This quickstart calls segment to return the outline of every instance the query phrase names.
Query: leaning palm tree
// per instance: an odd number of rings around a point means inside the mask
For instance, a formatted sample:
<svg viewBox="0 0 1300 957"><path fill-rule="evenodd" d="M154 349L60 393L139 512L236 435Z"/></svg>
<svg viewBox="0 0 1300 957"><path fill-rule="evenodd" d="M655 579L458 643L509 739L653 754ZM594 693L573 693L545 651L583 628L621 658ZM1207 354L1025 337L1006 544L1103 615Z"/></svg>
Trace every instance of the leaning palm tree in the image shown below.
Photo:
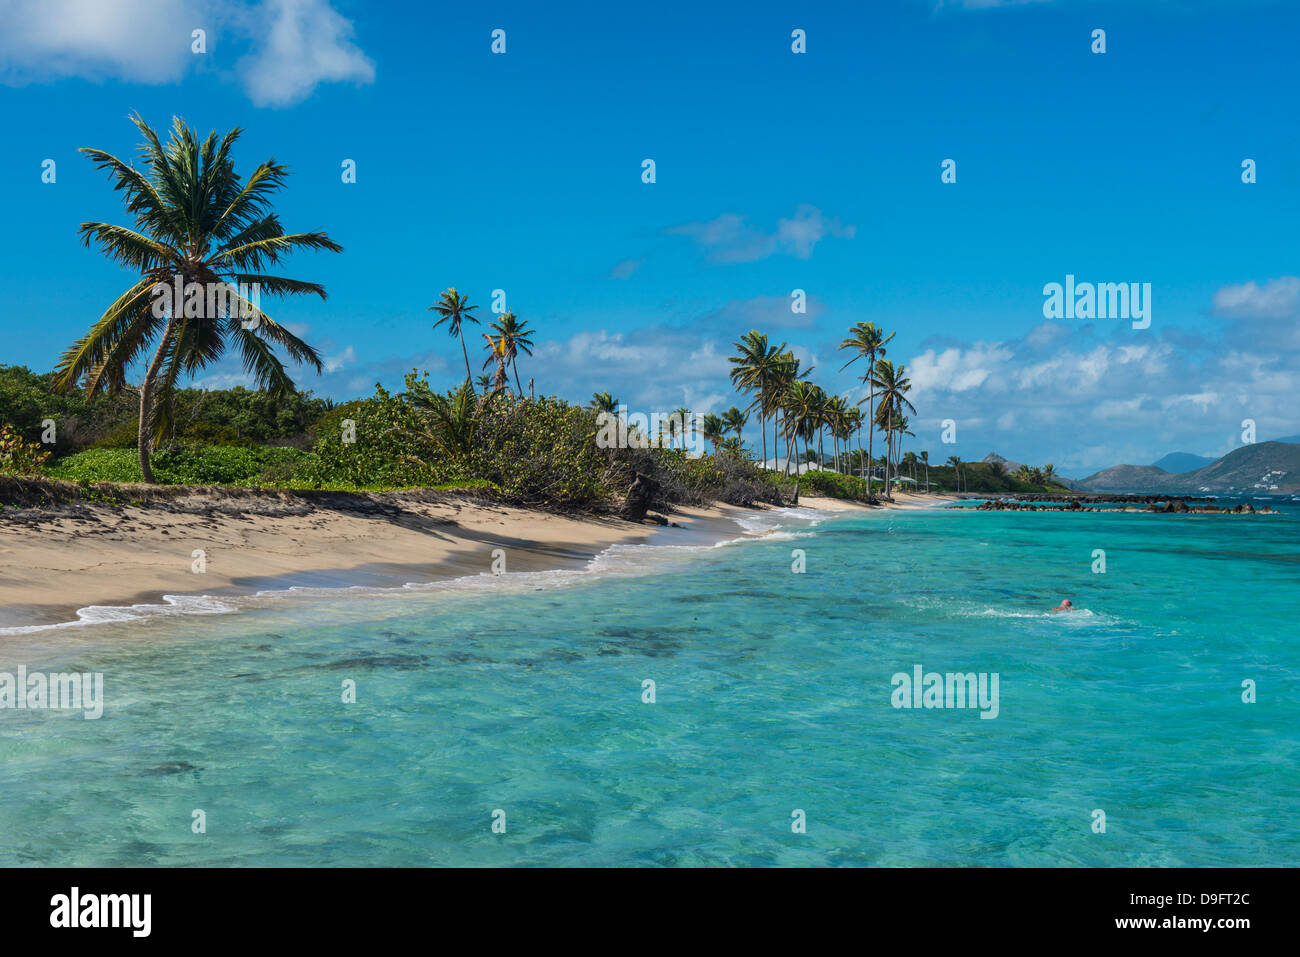
<svg viewBox="0 0 1300 957"><path fill-rule="evenodd" d="M242 131L237 127L219 139L214 131L201 141L196 131L175 117L170 141L165 145L137 113L130 118L143 135L139 168L100 149L82 149L98 168L109 171L113 188L121 192L126 211L134 217L134 227L84 221L78 230L88 248L94 241L108 258L139 273L141 277L109 306L90 331L65 352L56 371L55 387L67 393L82 384L89 396L120 393L126 386L127 368L154 347L139 392L138 454L143 481L155 483L150 461L151 449L172 424L175 383L219 360L230 347L239 347L246 372L273 396L288 395L295 387L272 347L281 345L291 359L323 371L319 353L260 311L260 295L327 295L318 283L262 274L297 249L343 251L324 232L285 233L272 207L273 194L283 186L289 170L270 158L257 166L245 182L235 172L231 151ZM183 290L183 300L167 303L164 291ZM243 293L255 289L251 303Z"/></svg>
<svg viewBox="0 0 1300 957"><path fill-rule="evenodd" d="M763 461L767 461L766 430L766 420L775 407L777 399L776 375L786 344L770 347L766 336L753 329L732 346L738 350L738 355L728 358L734 367L730 373L730 379L738 389L756 394L755 400L746 411L754 408L758 411L762 445Z"/></svg>
<svg viewBox="0 0 1300 957"><path fill-rule="evenodd" d="M479 324L479 320L471 314L478 306L468 304L468 299L452 287L440 294L439 302L429 307L427 311L436 311L440 317L432 327L436 329L444 323L448 323L449 335L460 338L467 373L466 382L472 378L465 342L463 326L466 321Z"/></svg>
<svg viewBox="0 0 1300 957"><path fill-rule="evenodd" d="M851 349L856 353L840 370L845 369L859 358L867 358L867 365L860 380L869 386L868 410L865 422L868 427L868 463L872 461L873 436L875 416L875 385L873 379L877 360L883 358L886 354L885 345L893 339L896 333L892 332L885 336L883 331L870 322L858 322L849 331L849 336L842 341L838 349ZM861 452L861 438L859 434L859 449ZM870 488L870 475L868 475L868 488Z"/></svg>
<svg viewBox="0 0 1300 957"><path fill-rule="evenodd" d="M925 468L926 491L928 495L930 491L930 483L928 470L929 464L928 451L920 451L920 459Z"/></svg>
<svg viewBox="0 0 1300 957"><path fill-rule="evenodd" d="M489 327L494 330L497 338L503 345L506 364L512 368L518 392L523 395L517 371L518 352L522 352L532 357L533 339L534 332L528 328L528 321L520 321L513 312L507 311Z"/></svg>

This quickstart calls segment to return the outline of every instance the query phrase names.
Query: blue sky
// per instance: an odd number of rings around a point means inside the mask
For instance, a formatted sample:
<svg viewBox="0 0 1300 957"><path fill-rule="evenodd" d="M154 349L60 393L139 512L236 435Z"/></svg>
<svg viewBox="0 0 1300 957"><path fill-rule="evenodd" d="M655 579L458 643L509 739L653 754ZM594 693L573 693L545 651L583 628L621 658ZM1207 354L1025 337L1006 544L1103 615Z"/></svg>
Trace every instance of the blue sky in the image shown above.
<svg viewBox="0 0 1300 957"><path fill-rule="evenodd" d="M125 117L135 110L160 129L177 113L202 130L245 127L236 161L243 172L272 155L294 172L277 206L289 230L327 229L345 253L296 256L286 274L324 282L330 298L263 303L269 313L322 349L329 371L301 373L299 385L341 399L396 385L415 366L445 385L456 380L460 346L432 326L426 307L453 284L487 311L493 289L537 329L539 349L519 367L542 391L580 400L607 388L633 409L719 411L739 401L726 380L731 342L755 326L815 365L814 381L855 400L864 394L834 348L852 323L867 319L897 332L889 357L908 366L914 385L913 447L972 460L992 451L1078 476L1118 462L1147 463L1174 449L1217 456L1240 444L1242 419L1254 419L1260 440L1300 432L1297 371L1300 354L1300 133L1295 120L1300 12L1285 2L1104 2L656 3L652 5L356 3L345 0L71 0L41 3L0 0L0 100L10 133L0 155L9 226L0 236L0 293L9 307L0 362L47 370L131 280L76 239L81 220L127 221L117 198L77 147L132 154L139 136ZM1042 287L1069 274L1083 281L1152 283L1152 326L1143 331L1122 320L1044 320ZM244 381L236 358L208 370L200 384L223 386ZM788 310L794 288L807 290L808 314ZM957 444L940 444L942 420L957 422ZM207 53L191 53L192 29L207 30ZM807 54L791 53L792 29L806 30ZM941 161L957 161L957 183L940 182ZM1241 183L1244 158L1256 160L1258 183ZM490 52L494 28L506 30L506 54ZM341 182L342 160L356 160L357 183ZM641 182L642 159L655 159L657 182ZM1093 29L1106 30L1106 53L1091 53ZM56 161L56 182L41 182L43 160Z"/></svg>

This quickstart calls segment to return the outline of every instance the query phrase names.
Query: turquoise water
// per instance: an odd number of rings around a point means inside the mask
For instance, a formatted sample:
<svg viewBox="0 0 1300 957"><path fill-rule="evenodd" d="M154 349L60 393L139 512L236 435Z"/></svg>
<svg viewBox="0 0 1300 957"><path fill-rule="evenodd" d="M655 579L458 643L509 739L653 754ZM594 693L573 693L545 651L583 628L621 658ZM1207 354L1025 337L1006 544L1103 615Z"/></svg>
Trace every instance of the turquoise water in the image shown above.
<svg viewBox="0 0 1300 957"><path fill-rule="evenodd" d="M0 865L1290 865L1300 864L1300 672L1294 607L1300 576L1300 515L1261 517L919 512L873 513L716 548L617 548L591 574L557 573L464 583L391 596L269 599L228 615L189 616L0 638L0 666L104 672L107 704L99 721L64 712L0 711ZM891 676L920 664L925 670L998 673L999 715L990 721L971 709L894 709ZM1258 703L1242 703L1242 680L1257 682ZM341 703L343 680L357 682L357 704ZM193 810L206 812L207 833L191 833ZM1106 550L1107 572L1093 574L1093 549ZM806 573L792 573L792 549L805 552ZM643 680L656 682L656 703L642 703ZM1094 809L1106 812L1106 833L1092 833ZM791 832L795 808L806 813L806 833ZM1064 596L1081 611L1046 614ZM505 811L506 833L491 831L496 809Z"/></svg>

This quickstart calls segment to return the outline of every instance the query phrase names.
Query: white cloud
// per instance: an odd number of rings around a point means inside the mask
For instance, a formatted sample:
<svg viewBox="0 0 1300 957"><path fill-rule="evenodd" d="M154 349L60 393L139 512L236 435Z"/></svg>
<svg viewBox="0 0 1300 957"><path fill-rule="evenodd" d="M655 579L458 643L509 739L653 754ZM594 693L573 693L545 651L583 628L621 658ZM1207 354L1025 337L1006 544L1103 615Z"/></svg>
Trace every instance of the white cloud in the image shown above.
<svg viewBox="0 0 1300 957"><path fill-rule="evenodd" d="M353 348L350 344L339 355L322 357L322 363L325 373L335 373L348 366L354 365L357 358Z"/></svg>
<svg viewBox="0 0 1300 957"><path fill-rule="evenodd" d="M1244 318L1285 319L1300 315L1300 277L1288 276L1267 280L1262 287L1254 281L1242 284L1226 286L1215 293L1213 299L1213 309L1216 314L1228 318Z"/></svg>
<svg viewBox="0 0 1300 957"><path fill-rule="evenodd" d="M1079 477L1116 463L1149 464L1170 451L1214 452L1220 435L1230 434L1246 416L1257 421L1261 437L1300 432L1295 405L1297 354L1260 335L1231 348L1179 348L1176 333L1168 339L1122 330L1102 334L1096 327L1044 330L1041 325L1021 339L930 348L905 363L914 387L910 398L917 407L915 445L936 452L943 419L957 422L959 444L947 452L978 459L992 449L1020 462L1053 461L1063 474Z"/></svg>
<svg viewBox="0 0 1300 957"><path fill-rule="evenodd" d="M999 344L991 345L980 343L964 351L956 348L949 348L940 353L928 350L905 364L914 388L922 390L941 387L953 392L962 392L978 388L993 377L992 388L1000 388L1000 379L994 377L1005 375L1007 371L1006 363L1015 354Z"/></svg>
<svg viewBox="0 0 1300 957"><path fill-rule="evenodd" d="M284 107L305 100L321 82L374 82L374 65L352 41L352 23L334 11L327 0L265 0L258 12L264 17L265 43L255 44L253 51L239 61L238 70L250 98L258 106Z"/></svg>
<svg viewBox="0 0 1300 957"><path fill-rule="evenodd" d="M302 101L322 82L373 82L375 66L352 41L352 23L337 13L327 0L266 0L249 4L220 0L9 0L0 0L0 80L13 85L75 77L98 81L116 79L147 84L176 83L209 56L218 64L233 62L222 54L226 40L249 51L235 63L236 76L255 105L281 107ZM206 30L207 54L193 54L191 33L196 29Z"/></svg>
<svg viewBox="0 0 1300 957"><path fill-rule="evenodd" d="M117 78L151 84L179 81L191 60L191 30L204 26L212 5L201 0L119 0L113 4L98 0L0 0L0 74L6 82L17 83L71 76L95 80Z"/></svg>
<svg viewBox="0 0 1300 957"><path fill-rule="evenodd" d="M733 213L724 213L706 222L695 221L668 228L667 234L687 236L714 262L725 263L755 262L779 253L801 259L809 259L816 244L828 237L851 239L856 235L857 227L853 225L843 226L838 217L829 218L818 208L809 204L800 204L792 216L778 220L775 231L767 232L749 224L744 216Z"/></svg>

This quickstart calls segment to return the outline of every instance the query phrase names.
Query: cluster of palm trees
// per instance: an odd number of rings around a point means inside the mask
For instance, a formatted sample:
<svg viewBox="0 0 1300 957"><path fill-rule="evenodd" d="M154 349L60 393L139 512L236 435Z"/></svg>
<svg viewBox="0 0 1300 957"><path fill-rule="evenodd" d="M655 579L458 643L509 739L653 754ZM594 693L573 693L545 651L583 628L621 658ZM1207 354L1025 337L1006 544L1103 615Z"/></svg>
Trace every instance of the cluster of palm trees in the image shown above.
<svg viewBox="0 0 1300 957"><path fill-rule="evenodd" d="M842 396L829 394L806 378L814 370L801 368L801 362L785 344L771 345L765 335L753 329L734 344L738 354L729 359L733 366L730 377L736 387L755 396L747 411L756 412L759 420L763 460L767 460L767 421L773 420L775 441L785 443L787 471L792 459L809 458L810 444L816 440L818 461L823 457L825 434L830 433L834 461L839 469L841 442L847 451L853 432L860 431L864 419L861 409L852 405ZM799 447L801 440L805 449L801 456Z"/></svg>
<svg viewBox="0 0 1300 957"><path fill-rule="evenodd" d="M512 311L506 311L490 324L491 333L481 333L488 355L482 366L485 370L490 363L496 363L491 380L484 374L477 380L484 392L502 392L508 388L508 372L513 371L517 393L522 396L522 388L518 377L517 362L520 352L532 356L534 331L528 328L528 321L521 321ZM471 382L473 378L465 342L465 327L467 323L480 324L479 319L472 314L478 307L469 303L468 298L453 287L441 292L439 301L427 309L437 312L439 317L432 328L436 329L446 324L449 335L460 340L466 371L466 383Z"/></svg>
<svg viewBox="0 0 1300 957"><path fill-rule="evenodd" d="M1022 465L1016 470L1015 477L1021 481L1040 486L1049 486L1058 480L1053 463L1049 463L1041 468Z"/></svg>
<svg viewBox="0 0 1300 957"><path fill-rule="evenodd" d="M702 422L703 437L712 443L716 451L726 451L739 454L743 451L743 430L749 419L749 414L733 406L721 414L711 413L704 415ZM660 442L671 448L675 440L691 417L691 411L683 407L679 407L660 423ZM589 406L593 412L617 415L621 402L607 391L593 393Z"/></svg>
<svg viewBox="0 0 1300 957"><path fill-rule="evenodd" d="M888 491L891 472L897 477L903 435L912 435L906 413L916 411L906 396L911 386L903 365L886 360L886 345L896 334L885 334L870 321L856 323L838 348L854 352L841 371L861 359L867 359L859 380L867 387L867 395L852 405L845 396L831 395L807 379L813 368L805 369L784 342L773 346L765 335L753 329L733 345L737 354L731 357L731 380L738 389L754 396L748 410L757 413L762 440L762 457L767 462L767 421L773 420L775 441L785 443L787 470L791 459L811 459L810 444L816 440L816 461L823 462L824 438L828 433L833 444L833 468L841 472L841 443L849 464L863 462L862 431L867 428L866 463L873 463L873 437L876 430L884 432L886 444L884 485ZM855 432L858 440L856 453L850 448ZM805 450L801 457L799 447L801 440Z"/></svg>

